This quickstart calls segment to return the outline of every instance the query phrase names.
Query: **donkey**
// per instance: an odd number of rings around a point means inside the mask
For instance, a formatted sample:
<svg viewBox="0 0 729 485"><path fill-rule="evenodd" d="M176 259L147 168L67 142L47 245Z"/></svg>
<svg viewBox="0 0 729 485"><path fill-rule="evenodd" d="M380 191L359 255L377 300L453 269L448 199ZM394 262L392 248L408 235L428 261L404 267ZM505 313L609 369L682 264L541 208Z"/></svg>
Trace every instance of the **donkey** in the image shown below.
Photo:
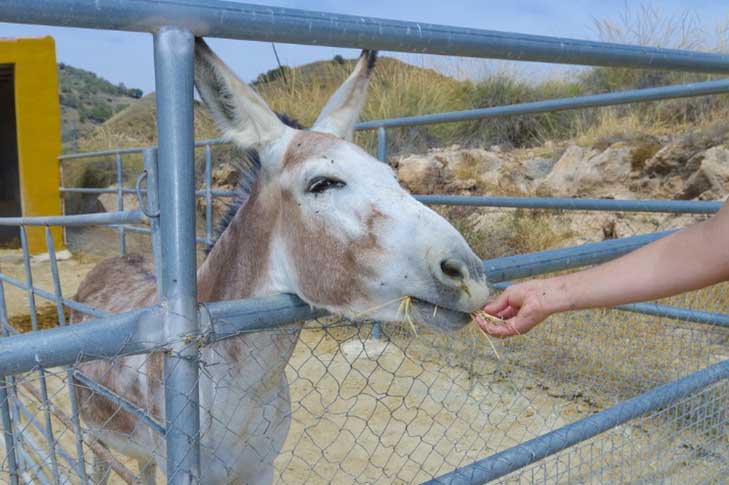
<svg viewBox="0 0 729 485"><path fill-rule="evenodd" d="M195 41L195 85L202 99L226 138L242 148L257 150L260 167L251 167L253 183L243 189L245 198L197 272L199 301L208 302L292 292L310 305L356 320L364 316L386 322L398 320L398 298L411 297L414 321L441 331L457 330L469 322L469 313L485 304L489 293L482 264L463 238L446 220L420 203L400 187L392 169L352 143L354 127L364 103L368 82L374 66L375 52L363 51L351 75L334 93L309 131L287 127L252 88L237 78L200 38ZM274 460L283 446L291 421L291 406L285 368L295 346L303 324L298 323L277 331L248 333L201 348L200 401L202 483L271 483L274 475ZM82 418L106 446L137 460L143 481L154 483L156 465L164 472L164 440L140 423L137 417L78 384ZM141 255L106 259L93 269L81 283L76 299L117 313L156 303L155 279L149 264ZM81 371L160 420L164 421L162 352L80 364ZM94 480L105 483L108 465L97 457L94 466Z"/></svg>

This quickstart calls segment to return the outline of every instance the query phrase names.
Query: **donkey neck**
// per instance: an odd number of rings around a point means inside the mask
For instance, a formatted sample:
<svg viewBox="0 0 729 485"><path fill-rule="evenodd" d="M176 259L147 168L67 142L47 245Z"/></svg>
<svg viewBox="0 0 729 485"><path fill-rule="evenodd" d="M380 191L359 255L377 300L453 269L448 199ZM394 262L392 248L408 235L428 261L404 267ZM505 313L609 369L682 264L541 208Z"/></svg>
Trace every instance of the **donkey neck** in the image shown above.
<svg viewBox="0 0 729 485"><path fill-rule="evenodd" d="M198 272L198 296L200 301L208 302L261 296L277 292L277 288L272 282L272 268L273 234L278 222L279 204L276 199L263 193L259 183L255 183L248 199L235 214L230 223L220 236Z"/></svg>

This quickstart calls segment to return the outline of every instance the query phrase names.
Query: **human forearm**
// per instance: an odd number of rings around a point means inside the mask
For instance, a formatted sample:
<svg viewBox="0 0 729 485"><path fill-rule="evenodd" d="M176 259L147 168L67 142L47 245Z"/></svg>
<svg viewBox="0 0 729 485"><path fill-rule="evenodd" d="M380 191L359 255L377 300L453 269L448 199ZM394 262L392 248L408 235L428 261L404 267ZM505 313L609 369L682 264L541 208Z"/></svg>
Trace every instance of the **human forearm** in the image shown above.
<svg viewBox="0 0 729 485"><path fill-rule="evenodd" d="M544 281L548 294L544 296L550 312L611 306L639 301L652 300L704 287L729 278L729 232L726 228L726 215L722 214L711 220L700 223L639 249L613 261L584 271L555 277Z"/></svg>

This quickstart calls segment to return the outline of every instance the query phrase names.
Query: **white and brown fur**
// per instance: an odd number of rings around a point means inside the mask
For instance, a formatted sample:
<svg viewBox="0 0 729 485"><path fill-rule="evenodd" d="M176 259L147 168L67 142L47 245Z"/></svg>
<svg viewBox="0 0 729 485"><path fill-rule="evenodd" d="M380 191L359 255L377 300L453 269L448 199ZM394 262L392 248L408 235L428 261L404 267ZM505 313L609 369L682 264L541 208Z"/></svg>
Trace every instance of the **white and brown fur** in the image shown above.
<svg viewBox="0 0 729 485"><path fill-rule="evenodd" d="M244 200L197 272L199 302L207 302L293 292L311 305L352 318L368 317L390 322L397 319L398 298L411 295L424 305L435 305L459 314L474 311L486 302L488 291L481 263L458 232L440 216L418 202L400 187L391 168L351 143L354 127L362 108L376 53L365 50L351 75L334 94L309 132L286 126L251 88L239 80L200 38L196 42L195 81L199 93L227 138L243 149L257 149L261 165ZM285 368L296 344L301 324L295 324L282 331L249 333L201 348L200 398L202 483L270 483L273 478L273 463L289 431L291 406ZM154 483L155 466L164 467L164 443L131 414L78 385L82 417L107 446L138 460L144 482ZM106 259L88 274L78 290L77 300L118 313L157 303L155 281L149 262L140 256ZM162 353L80 364L81 371L164 422ZM104 462L95 465L95 481L104 481Z"/></svg>

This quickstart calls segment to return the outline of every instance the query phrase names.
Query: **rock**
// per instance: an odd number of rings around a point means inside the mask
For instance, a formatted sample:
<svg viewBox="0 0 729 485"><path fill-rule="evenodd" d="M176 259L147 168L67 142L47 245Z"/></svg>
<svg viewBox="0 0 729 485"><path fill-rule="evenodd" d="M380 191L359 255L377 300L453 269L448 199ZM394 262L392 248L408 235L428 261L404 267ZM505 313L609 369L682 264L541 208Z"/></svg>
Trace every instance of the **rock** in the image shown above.
<svg viewBox="0 0 729 485"><path fill-rule="evenodd" d="M213 170L211 175L212 183L212 190L217 191L236 191L239 186L241 173L237 166L231 163L223 162L216 166ZM213 221L219 221L222 216L227 213L231 199L215 197L212 202L213 216ZM205 214L206 202L205 198L197 198L197 209L201 214Z"/></svg>
<svg viewBox="0 0 729 485"><path fill-rule="evenodd" d="M412 193L420 194L437 192L438 187L442 186L443 172L443 163L435 158L430 156L424 156L413 155L399 159L397 173L401 184Z"/></svg>
<svg viewBox="0 0 729 485"><path fill-rule="evenodd" d="M722 146L708 149L692 159L699 164L697 169L686 179L684 190L678 197L682 199L692 199L698 197L705 199L714 198L725 198L729 190L729 150Z"/></svg>
<svg viewBox="0 0 729 485"><path fill-rule="evenodd" d="M547 176L557 162L555 160L546 158L530 158L521 162L522 173L528 180L538 180Z"/></svg>
<svg viewBox="0 0 729 485"><path fill-rule="evenodd" d="M478 182L474 179L468 179L464 180L454 180L450 182L445 185L445 192L451 194L456 193L460 195L470 195L478 189Z"/></svg>
<svg viewBox="0 0 729 485"><path fill-rule="evenodd" d="M720 145L729 141L729 125L721 122L707 129L698 130L684 135L660 149L653 157L647 160L643 169L644 174L653 177L674 174L686 176L696 170L696 166L688 161L697 154L714 146Z"/></svg>

